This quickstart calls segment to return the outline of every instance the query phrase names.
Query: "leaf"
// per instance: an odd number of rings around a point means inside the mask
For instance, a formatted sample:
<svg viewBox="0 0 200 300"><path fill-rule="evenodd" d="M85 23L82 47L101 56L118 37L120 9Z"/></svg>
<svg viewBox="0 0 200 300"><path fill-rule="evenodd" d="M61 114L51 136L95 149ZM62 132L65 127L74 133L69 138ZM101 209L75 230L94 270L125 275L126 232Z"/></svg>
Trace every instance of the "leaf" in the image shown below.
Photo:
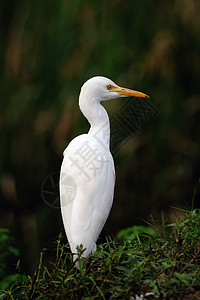
<svg viewBox="0 0 200 300"><path fill-rule="evenodd" d="M24 281L27 277L25 275L21 275L16 273L17 274L12 274L5 277L0 283L0 289L4 290L9 288L10 285L16 282L20 282Z"/></svg>
<svg viewBox="0 0 200 300"><path fill-rule="evenodd" d="M175 276L182 282L186 284L190 283L187 281L189 281L188 278L188 274L183 274L176 272L175 271Z"/></svg>

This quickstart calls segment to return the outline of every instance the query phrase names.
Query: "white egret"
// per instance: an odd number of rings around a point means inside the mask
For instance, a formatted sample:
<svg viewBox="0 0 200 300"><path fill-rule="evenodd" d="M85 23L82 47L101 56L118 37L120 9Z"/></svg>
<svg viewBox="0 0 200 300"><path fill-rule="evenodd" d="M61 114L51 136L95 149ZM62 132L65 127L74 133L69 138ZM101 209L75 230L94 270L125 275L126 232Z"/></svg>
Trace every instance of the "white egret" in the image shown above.
<svg viewBox="0 0 200 300"><path fill-rule="evenodd" d="M110 126L108 114L100 102L121 97L130 97L128 96L148 98L148 96L140 92L120 87L108 78L97 76L85 82L81 89L79 100L79 105L80 109L89 122L90 126L89 133L81 135L73 139L65 150L60 175L60 191L61 209L64 226L71 250L74 255L75 260L77 256L77 246L82 245L85 250L81 256L85 257L96 250L96 241L107 219L112 205L113 199L115 179L115 171L113 159L109 149L110 139Z"/></svg>

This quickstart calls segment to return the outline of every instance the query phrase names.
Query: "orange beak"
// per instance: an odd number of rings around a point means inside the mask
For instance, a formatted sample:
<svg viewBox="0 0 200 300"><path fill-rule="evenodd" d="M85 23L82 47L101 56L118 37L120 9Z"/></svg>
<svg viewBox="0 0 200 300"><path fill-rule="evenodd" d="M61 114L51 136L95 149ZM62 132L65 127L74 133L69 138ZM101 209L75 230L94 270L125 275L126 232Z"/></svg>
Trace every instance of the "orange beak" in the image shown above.
<svg viewBox="0 0 200 300"><path fill-rule="evenodd" d="M112 92L117 92L120 96L124 96L129 97L127 96L135 97L146 98L150 98L149 96L141 92L125 88L120 87L116 87L112 86L110 90Z"/></svg>

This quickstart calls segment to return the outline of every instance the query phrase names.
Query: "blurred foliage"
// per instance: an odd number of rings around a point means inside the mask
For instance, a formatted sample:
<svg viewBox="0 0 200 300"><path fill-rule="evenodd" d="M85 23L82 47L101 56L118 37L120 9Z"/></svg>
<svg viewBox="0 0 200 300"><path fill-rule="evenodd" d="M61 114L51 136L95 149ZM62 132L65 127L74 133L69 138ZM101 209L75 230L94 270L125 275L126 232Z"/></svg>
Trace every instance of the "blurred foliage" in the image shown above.
<svg viewBox="0 0 200 300"><path fill-rule="evenodd" d="M153 237L157 236L156 232L155 231L152 227L140 226L134 226L132 227L131 227L121 230L120 231L117 235L117 238L120 239L126 240L130 242L131 240L139 238L142 238L144 235L145 233L145 238L147 238L149 236Z"/></svg>
<svg viewBox="0 0 200 300"><path fill-rule="evenodd" d="M16 259L18 258L19 254L19 252L16 246L16 244L13 237L11 236L10 231L9 229L4 228L0 228L0 288L2 287L1 284L1 280L8 275L10 275L10 272L13 272L14 268L14 263L16 263Z"/></svg>
<svg viewBox="0 0 200 300"><path fill-rule="evenodd" d="M200 159L200 87L199 83L200 73L200 4L198 0L141 1L103 0L99 1L83 0L66 1L62 0L52 1L37 0L33 1L1 0L0 5L0 60L1 64L0 75L0 129L1 133L0 164L0 226L14 227L19 247L26 269L30 268L30 260L34 266L40 249L62 229L62 223L59 211L46 205L41 196L41 187L44 180L50 173L59 171L63 151L67 144L75 135L88 131L88 124L81 114L78 107L78 97L81 85L91 76L102 75L109 77L121 85L136 89L149 94L152 102L159 112L157 118L143 123L140 132L123 144L115 157L117 178L114 205L103 233L116 233L119 229L141 223L140 218L148 218L151 213L156 216L162 210L169 210L170 205L183 206L185 202L190 203L190 196L199 179ZM105 104L111 118L123 106L123 99ZM195 206L199 205L199 199L196 195Z"/></svg>
<svg viewBox="0 0 200 300"><path fill-rule="evenodd" d="M9 288L14 284L17 282L21 282L26 280L26 275L20 274L20 268L19 251L17 247L16 248L16 243L14 238L11 233L11 231L7 228L0 228L0 299L4 299L4 293L3 291Z"/></svg>

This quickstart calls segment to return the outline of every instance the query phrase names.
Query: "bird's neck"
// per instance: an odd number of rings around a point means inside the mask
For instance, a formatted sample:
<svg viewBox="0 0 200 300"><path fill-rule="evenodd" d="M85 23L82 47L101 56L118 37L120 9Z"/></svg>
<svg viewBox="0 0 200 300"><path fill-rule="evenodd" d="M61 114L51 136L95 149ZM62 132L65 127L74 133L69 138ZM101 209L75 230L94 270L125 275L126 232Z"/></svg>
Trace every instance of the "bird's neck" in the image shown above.
<svg viewBox="0 0 200 300"><path fill-rule="evenodd" d="M110 143L110 124L108 115L106 111L102 105L97 100L91 99L86 99L86 101L85 102L85 98L80 96L79 101L79 105L82 112L89 122L91 126L89 131L88 134L94 137L102 144L107 148L109 149Z"/></svg>

